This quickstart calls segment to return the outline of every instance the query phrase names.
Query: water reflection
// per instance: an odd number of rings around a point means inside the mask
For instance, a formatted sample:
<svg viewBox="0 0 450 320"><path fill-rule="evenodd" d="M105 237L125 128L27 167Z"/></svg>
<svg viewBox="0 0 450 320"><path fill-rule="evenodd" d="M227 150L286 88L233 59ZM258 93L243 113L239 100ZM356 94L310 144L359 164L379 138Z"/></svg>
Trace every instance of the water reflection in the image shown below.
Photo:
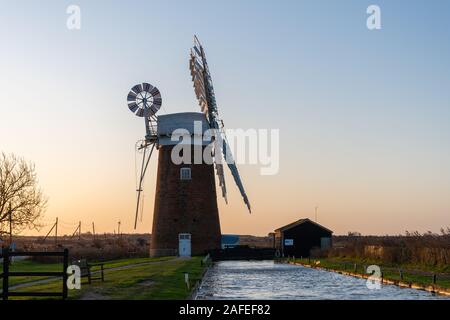
<svg viewBox="0 0 450 320"><path fill-rule="evenodd" d="M407 289L389 285L383 285L380 290L368 290L365 279L360 279L329 272L285 264L279 264L272 261L223 261L215 264L213 268L209 270L197 295L197 299L284 299L288 300L309 299L343 299L347 300L366 299L448 299L448 297L438 296L421 290Z"/></svg>

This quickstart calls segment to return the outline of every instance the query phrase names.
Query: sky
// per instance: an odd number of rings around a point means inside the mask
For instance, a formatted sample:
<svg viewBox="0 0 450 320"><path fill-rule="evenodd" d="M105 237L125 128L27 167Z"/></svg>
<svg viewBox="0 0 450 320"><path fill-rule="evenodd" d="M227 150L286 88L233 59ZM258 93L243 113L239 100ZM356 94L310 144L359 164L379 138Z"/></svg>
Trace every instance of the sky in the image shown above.
<svg viewBox="0 0 450 320"><path fill-rule="evenodd" d="M163 104L160 114L200 111L193 91L188 68L189 51L194 33L198 35L205 48L214 82L219 111L228 129L280 129L279 172L271 176L260 175L260 165L243 164L238 167L253 208L250 216L227 171L229 204L218 198L222 233L264 235L281 226L301 218L315 218L314 209L318 205L318 222L340 234L355 231L365 234L400 234L408 230L439 232L440 228L450 226L450 14L450 2L444 0L426 1L349 0L345 1L258 1L254 0L208 1L8 1L0 0L0 151L16 154L35 163L40 185L50 200L41 232L46 233L57 216L60 220L60 232L71 234L80 220L85 231L95 222L96 232L114 232L120 220L122 232L133 232L135 201L135 142L145 136L143 123L127 109L126 94L137 83L148 82L158 87L162 94ZM157 159L153 157L144 187L144 213L136 232L151 232ZM381 30L369 30L366 25L368 5L377 4L381 10ZM66 25L68 5L78 5L81 11L81 29L69 30Z"/></svg>

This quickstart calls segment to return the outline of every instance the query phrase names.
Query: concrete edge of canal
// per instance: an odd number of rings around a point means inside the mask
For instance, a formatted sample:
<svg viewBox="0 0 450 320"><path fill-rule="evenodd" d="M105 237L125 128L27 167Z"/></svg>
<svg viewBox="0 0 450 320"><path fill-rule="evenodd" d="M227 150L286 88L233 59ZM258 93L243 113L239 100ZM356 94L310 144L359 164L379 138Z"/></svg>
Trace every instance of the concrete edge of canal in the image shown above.
<svg viewBox="0 0 450 320"><path fill-rule="evenodd" d="M203 271L201 275L201 276L200 280L197 281L190 293L187 297L186 300L196 300L196 298L198 294L198 292L203 282L203 280L207 272L213 267L214 263L214 262L211 261Z"/></svg>
<svg viewBox="0 0 450 320"><path fill-rule="evenodd" d="M381 284L394 285L403 288L408 288L427 291L433 293L448 296L450 296L450 289L440 287L431 285L423 285L416 283L412 283L401 281L396 280L392 280L381 278ZM310 265L311 264L304 264L299 262L295 262L289 261L288 264L303 266L303 267L332 272L348 276L359 278L367 279L372 275L368 275L357 273L333 269Z"/></svg>

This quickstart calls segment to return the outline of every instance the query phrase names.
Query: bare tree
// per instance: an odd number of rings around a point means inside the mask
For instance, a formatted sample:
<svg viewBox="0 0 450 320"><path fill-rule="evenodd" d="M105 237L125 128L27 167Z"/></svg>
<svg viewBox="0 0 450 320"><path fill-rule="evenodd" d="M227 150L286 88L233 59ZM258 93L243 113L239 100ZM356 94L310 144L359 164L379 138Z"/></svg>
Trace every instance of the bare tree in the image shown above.
<svg viewBox="0 0 450 320"><path fill-rule="evenodd" d="M10 229L12 226L12 232L17 234L26 229L40 229L39 219L43 214L46 208L47 200L38 186L38 182L34 164L12 154L8 155L2 152L0 156L0 236L10 233Z"/></svg>

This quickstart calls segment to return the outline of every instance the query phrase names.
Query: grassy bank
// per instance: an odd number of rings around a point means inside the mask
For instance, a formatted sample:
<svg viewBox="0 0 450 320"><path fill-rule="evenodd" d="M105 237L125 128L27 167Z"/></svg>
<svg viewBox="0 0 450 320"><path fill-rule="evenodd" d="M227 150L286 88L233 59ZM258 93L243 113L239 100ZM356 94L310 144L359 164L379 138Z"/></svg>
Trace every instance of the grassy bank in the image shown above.
<svg viewBox="0 0 450 320"><path fill-rule="evenodd" d="M450 290L450 273L447 268L405 264L406 265L387 265L375 260L365 259L355 259L329 258L305 259L295 259L295 262L304 265L323 268L334 271L339 271L364 276L368 276L366 271L368 265L377 265L381 268L383 279L392 281L396 284L400 283L406 286L412 286L417 285L425 287L430 286L437 288L441 288L445 290ZM294 262L291 258L290 262Z"/></svg>
<svg viewBox="0 0 450 320"><path fill-rule="evenodd" d="M166 258L149 259L130 259L110 261L105 264L105 283L99 280L93 281L91 285L87 284L87 279L83 278L81 290L69 290L69 299L125 299L136 300L159 299L185 299L190 294L190 290L187 289L184 280L184 272L188 273L192 289L197 280L201 279L203 272L206 267L201 265L202 257L194 257L190 259L182 259L171 257ZM61 291L62 284L61 280L53 280L50 282L37 284L15 289L14 291L34 291L38 292L53 291ZM22 271L40 270L50 271L48 265L41 265L27 262L22 265ZM61 270L61 266L56 264L51 267L57 270ZM15 284L24 283L26 279L18 279L22 281Z"/></svg>
<svg viewBox="0 0 450 320"><path fill-rule="evenodd" d="M62 263L42 263L30 260L22 260L13 262L10 266L10 272L61 272L63 267ZM106 261L103 262L106 269L135 264L152 262L168 260L170 257L165 257L161 258L145 258L125 259ZM33 281L46 279L50 277L31 277L27 276L25 277L10 277L9 282L10 286L26 283ZM94 267L91 271L95 271L99 269L98 267ZM0 289L2 289L2 283L0 280ZM94 263L96 261L90 261Z"/></svg>

